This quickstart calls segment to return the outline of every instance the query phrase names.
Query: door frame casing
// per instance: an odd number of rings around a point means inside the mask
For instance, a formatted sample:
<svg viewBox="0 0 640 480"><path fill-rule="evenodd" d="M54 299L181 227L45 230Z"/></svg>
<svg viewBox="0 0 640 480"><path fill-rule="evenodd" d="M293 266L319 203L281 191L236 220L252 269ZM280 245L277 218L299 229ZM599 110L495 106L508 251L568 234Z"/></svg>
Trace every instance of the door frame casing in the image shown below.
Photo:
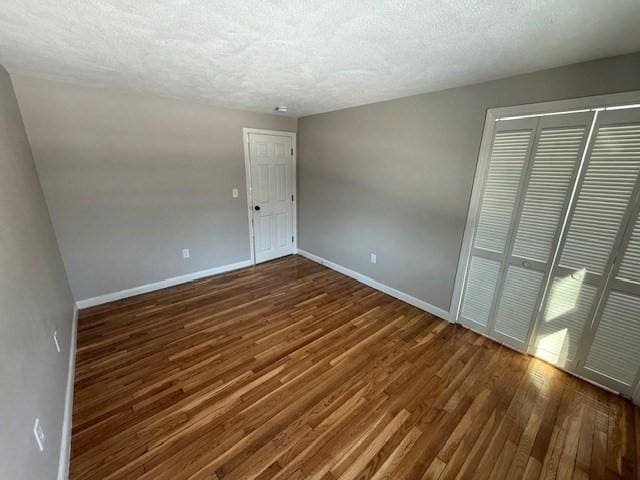
<svg viewBox="0 0 640 480"><path fill-rule="evenodd" d="M293 196L292 209L292 230L294 239L293 244L293 254L297 253L298 240L297 221L297 203L298 199L297 190L297 132L270 130L251 128L243 128L243 145L245 168L245 175L247 202L247 209L249 229L250 257L252 266L256 264L255 251L255 238L253 220L253 203L251 181L251 171L249 138L250 134L255 134L290 137L291 141L291 148L293 149L291 179L291 191Z"/></svg>

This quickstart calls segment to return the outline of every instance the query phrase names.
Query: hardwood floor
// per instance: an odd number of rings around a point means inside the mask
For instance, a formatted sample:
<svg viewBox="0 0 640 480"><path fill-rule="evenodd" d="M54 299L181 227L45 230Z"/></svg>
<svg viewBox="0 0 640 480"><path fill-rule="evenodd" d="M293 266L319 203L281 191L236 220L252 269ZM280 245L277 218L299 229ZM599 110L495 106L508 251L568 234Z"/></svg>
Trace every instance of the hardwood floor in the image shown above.
<svg viewBox="0 0 640 480"><path fill-rule="evenodd" d="M265 264L82 311L79 322L72 445L71 479L392 479L639 478L640 411L629 402L568 375L543 362L515 352L463 328L448 323L303 258L292 256Z"/></svg>

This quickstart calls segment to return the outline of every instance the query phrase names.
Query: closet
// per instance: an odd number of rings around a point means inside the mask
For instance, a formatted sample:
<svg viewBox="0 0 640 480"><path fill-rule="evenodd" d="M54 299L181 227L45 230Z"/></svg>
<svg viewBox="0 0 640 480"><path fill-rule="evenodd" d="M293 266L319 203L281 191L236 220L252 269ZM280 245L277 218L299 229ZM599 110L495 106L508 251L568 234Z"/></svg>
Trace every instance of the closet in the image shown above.
<svg viewBox="0 0 640 480"><path fill-rule="evenodd" d="M530 353L578 375L629 396L634 393L640 375L640 105L623 105L613 108L599 106L575 111L497 118L489 126L479 164L475 186L475 203L471 206L465 235L471 239L463 253L457 321L516 349Z"/></svg>

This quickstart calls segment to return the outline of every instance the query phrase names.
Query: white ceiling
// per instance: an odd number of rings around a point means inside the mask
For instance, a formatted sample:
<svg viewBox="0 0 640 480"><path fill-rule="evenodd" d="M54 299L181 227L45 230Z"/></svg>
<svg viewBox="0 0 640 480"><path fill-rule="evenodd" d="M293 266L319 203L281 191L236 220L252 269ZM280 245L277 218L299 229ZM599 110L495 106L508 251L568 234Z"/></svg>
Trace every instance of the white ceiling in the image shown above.
<svg viewBox="0 0 640 480"><path fill-rule="evenodd" d="M86 84L111 86L181 98L203 100L218 106L269 112L278 104L289 105L289 115L300 116L473 83L593 59L640 50L640 0L427 0L417 1L333 0L235 1L198 0L3 0L0 10L0 61L9 71Z"/></svg>

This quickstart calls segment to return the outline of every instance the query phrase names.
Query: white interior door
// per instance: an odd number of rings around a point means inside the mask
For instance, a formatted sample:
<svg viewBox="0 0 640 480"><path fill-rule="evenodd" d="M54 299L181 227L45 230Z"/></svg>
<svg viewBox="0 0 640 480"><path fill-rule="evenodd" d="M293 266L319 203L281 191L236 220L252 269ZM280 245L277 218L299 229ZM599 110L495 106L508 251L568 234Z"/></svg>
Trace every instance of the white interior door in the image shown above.
<svg viewBox="0 0 640 480"><path fill-rule="evenodd" d="M257 263L288 255L293 253L294 238L293 229L293 149L291 136L249 133L250 192L252 217L254 237L253 244L255 259Z"/></svg>

